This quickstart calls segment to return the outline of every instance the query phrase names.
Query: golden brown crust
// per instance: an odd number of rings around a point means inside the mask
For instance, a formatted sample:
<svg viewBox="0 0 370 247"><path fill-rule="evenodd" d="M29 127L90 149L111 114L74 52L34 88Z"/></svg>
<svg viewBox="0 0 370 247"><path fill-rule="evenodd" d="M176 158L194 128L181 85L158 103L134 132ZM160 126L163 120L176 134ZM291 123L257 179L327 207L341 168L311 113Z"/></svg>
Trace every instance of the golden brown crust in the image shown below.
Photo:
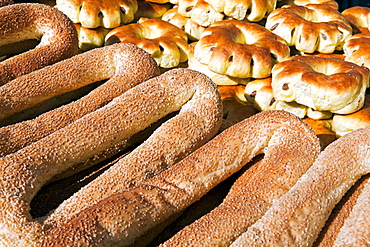
<svg viewBox="0 0 370 247"><path fill-rule="evenodd" d="M114 47L104 49L92 50L61 61L18 78L0 87L0 120L42 103L51 98L61 94L75 90L95 82L104 80L114 76L117 66L126 62L125 59L119 61L120 55L114 52Z"/></svg>
<svg viewBox="0 0 370 247"><path fill-rule="evenodd" d="M113 58L115 65L110 72L102 70L101 73L106 75L107 81L103 84L80 99L50 111L44 113L36 118L0 128L0 157L16 151L21 148L44 137L89 113L105 105L116 97L140 83L160 73L156 63L150 56L150 55L137 47L129 44L118 44L113 46L98 49L82 55L85 59L95 61L96 57ZM82 65L76 65L80 78L83 79L83 75L80 72ZM48 74L54 75L57 73L51 69ZM106 64L101 66L107 66L112 60L105 60ZM95 70L96 63L90 64ZM58 77L55 77L52 81L57 82ZM69 79L75 80L74 76ZM64 80L63 83L68 83Z"/></svg>
<svg viewBox="0 0 370 247"><path fill-rule="evenodd" d="M141 18L138 23L132 23L114 29L107 34L105 44L108 45L119 42L126 43L130 43L134 44L150 53L157 62L160 67L165 68L172 68L177 66L181 63L185 62L188 58L187 54L188 50L188 38L186 33L178 27L170 23L160 19L153 19Z"/></svg>
<svg viewBox="0 0 370 247"><path fill-rule="evenodd" d="M0 10L0 51L1 55L7 55L8 50L6 50L7 45L27 40L39 40L37 47L28 51L9 58L0 62L0 86L13 79L59 61L70 57L78 53L78 38L76 30L71 21L61 12L47 5L33 3L25 4L14 4L2 7Z"/></svg>
<svg viewBox="0 0 370 247"><path fill-rule="evenodd" d="M117 189L132 186L137 182L150 178L197 148L216 134L221 124L221 116L222 112L220 99L216 86L205 76L198 72L186 69L173 69L166 73L146 81L127 91L103 107L87 115L14 153L0 159L0 181L2 185L0 200L0 207L8 212L0 215L1 235L0 241L4 246L16 241L20 247L29 244L34 245L41 241L50 225L30 218L29 211L29 204L41 186L54 176L79 163L121 142L172 112L180 111L177 115L164 123L140 146L87 187L84 189L86 200L76 197L70 200L67 207L59 211L69 211L71 215L53 213L54 218L49 218L49 223L53 222L54 227L69 217L94 201L98 201L112 193ZM62 221L55 222L56 217ZM137 175L137 181L133 178Z"/></svg>
<svg viewBox="0 0 370 247"><path fill-rule="evenodd" d="M318 111L328 111L334 113L346 114L354 112L358 110L363 106L365 97L365 91L369 84L369 70L356 64L333 58L326 58L314 56L293 56L286 60L277 64L273 69L272 74L272 85L274 97L278 100L290 102L294 101L298 103Z"/></svg>
<svg viewBox="0 0 370 247"><path fill-rule="evenodd" d="M306 148L301 149L303 155L304 162L310 163L319 149L319 144L317 138L310 128L294 115L281 111L274 111L260 113L232 126L169 169L164 171L151 179L128 191L116 194L80 213L61 227L54 229L43 244L49 246L54 243L68 245L72 243L100 245L115 244L119 242L129 245L140 241L139 237L155 226L166 221L168 217L181 211L206 193L212 188L238 170L256 155L263 153L267 154L272 153L302 145Z"/></svg>
<svg viewBox="0 0 370 247"><path fill-rule="evenodd" d="M92 50L90 49L101 47L104 45L105 37L110 30L103 27L99 27L94 29L82 27L80 24L74 24L78 34L79 46L79 48L83 51Z"/></svg>
<svg viewBox="0 0 370 247"><path fill-rule="evenodd" d="M134 20L134 15L138 9L138 5L136 0L112 0L108 1L90 0L56 0L56 8L57 8L64 13L75 23L80 23L83 27L90 28L96 28L100 26L107 28L114 28L119 26L130 22Z"/></svg>
<svg viewBox="0 0 370 247"><path fill-rule="evenodd" d="M231 17L238 20L242 20L246 19L250 22L257 22L261 20L265 17L269 15L275 8L277 1L275 0L206 0L216 11L223 13L227 16Z"/></svg>
<svg viewBox="0 0 370 247"><path fill-rule="evenodd" d="M202 26L194 22L190 17L186 17L178 13L178 6L174 6L174 7L170 9L162 16L162 20L164 20L178 27L187 33L188 37L190 41L195 41L199 40L200 37L202 32L204 31L205 27Z"/></svg>
<svg viewBox="0 0 370 247"><path fill-rule="evenodd" d="M289 48L282 39L262 26L254 23L247 23L236 20L223 20L213 24L204 31L200 39L196 44L194 48L194 57L201 63L207 65L210 70L219 74L240 78L264 78L270 76L272 67L276 61L281 61L290 56L290 52Z"/></svg>
<svg viewBox="0 0 370 247"><path fill-rule="evenodd" d="M296 146L272 149L267 152L261 162L254 164L250 167L235 181L223 202L209 213L187 226L161 245L166 247L173 246L228 246L242 233L258 219L272 206L273 202L289 190L303 173L310 167L320 151L318 143L308 141ZM315 140L314 134L310 134L308 139ZM309 152L312 156L306 157Z"/></svg>
<svg viewBox="0 0 370 247"><path fill-rule="evenodd" d="M370 33L357 33L359 34L355 34L346 40L343 49L346 61L352 62L360 66L365 66L370 69Z"/></svg>
<svg viewBox="0 0 370 247"><path fill-rule="evenodd" d="M370 9L369 7L355 6L346 9L342 11L342 15L347 19L352 26L354 30L355 33L368 33L369 31L369 21Z"/></svg>
<svg viewBox="0 0 370 247"><path fill-rule="evenodd" d="M295 46L296 49L302 52L311 53L318 51L324 53L332 53L336 50L341 50L346 39L352 35L352 29L349 23L343 15L337 10L325 4L309 4L302 6L286 5L273 11L267 18L265 27L283 38L289 46Z"/></svg>
<svg viewBox="0 0 370 247"><path fill-rule="evenodd" d="M272 246L311 246L320 232L334 207L341 199L353 184L362 176L370 172L369 162L370 154L369 149L370 127L366 127L352 132L338 139L332 143L321 153L312 166L297 182L288 193L279 198L263 217L254 224L230 246L259 246L263 245ZM360 227L368 231L369 226L365 224L359 224ZM349 234L347 237L352 240L357 237ZM361 238L368 235L365 233ZM369 208L367 204L365 211ZM359 230L357 234L362 234Z"/></svg>

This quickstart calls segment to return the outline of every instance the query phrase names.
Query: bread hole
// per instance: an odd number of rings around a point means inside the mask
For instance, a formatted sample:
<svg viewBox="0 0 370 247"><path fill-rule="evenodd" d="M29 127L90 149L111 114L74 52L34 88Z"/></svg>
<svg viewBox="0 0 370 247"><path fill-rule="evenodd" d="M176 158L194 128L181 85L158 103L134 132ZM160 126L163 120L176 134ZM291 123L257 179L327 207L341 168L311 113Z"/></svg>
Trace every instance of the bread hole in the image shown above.
<svg viewBox="0 0 370 247"><path fill-rule="evenodd" d="M269 106L272 106L275 102L276 101L275 98L272 98L270 102Z"/></svg>
<svg viewBox="0 0 370 247"><path fill-rule="evenodd" d="M327 39L327 36L325 34L321 33L321 37L325 40Z"/></svg>
<svg viewBox="0 0 370 247"><path fill-rule="evenodd" d="M253 67L254 65L254 59L252 58L250 62L250 67Z"/></svg>
<svg viewBox="0 0 370 247"><path fill-rule="evenodd" d="M213 51L216 47L215 48L214 46L210 48L210 51Z"/></svg>
<svg viewBox="0 0 370 247"><path fill-rule="evenodd" d="M102 12L100 11L98 14L99 19L100 18L104 18L102 17L104 16Z"/></svg>
<svg viewBox="0 0 370 247"><path fill-rule="evenodd" d="M295 28L294 27L291 31L291 36L293 37L295 32Z"/></svg>
<svg viewBox="0 0 370 247"><path fill-rule="evenodd" d="M193 7L194 6L190 6L186 8L185 11L188 12L192 11Z"/></svg>
<svg viewBox="0 0 370 247"><path fill-rule="evenodd" d="M257 93L257 91L255 90L250 93L250 97L255 97Z"/></svg>
<svg viewBox="0 0 370 247"><path fill-rule="evenodd" d="M181 28L182 31L185 31L185 25L182 25Z"/></svg>
<svg viewBox="0 0 370 247"><path fill-rule="evenodd" d="M251 9L249 7L246 11L246 15L250 15L251 13Z"/></svg>
<svg viewBox="0 0 370 247"><path fill-rule="evenodd" d="M159 48L162 53L164 50L165 50L163 46L159 45Z"/></svg>
<svg viewBox="0 0 370 247"><path fill-rule="evenodd" d="M233 61L233 57L235 56L231 55L228 59L229 62L232 62Z"/></svg>
<svg viewBox="0 0 370 247"><path fill-rule="evenodd" d="M289 89L289 85L286 83L285 82L282 86L283 91L284 90L288 90Z"/></svg>
<svg viewBox="0 0 370 247"><path fill-rule="evenodd" d="M302 36L300 34L299 38L298 43L301 43L301 38Z"/></svg>
<svg viewBox="0 0 370 247"><path fill-rule="evenodd" d="M279 23L277 23L273 25L270 29L272 31L273 31L278 27Z"/></svg>

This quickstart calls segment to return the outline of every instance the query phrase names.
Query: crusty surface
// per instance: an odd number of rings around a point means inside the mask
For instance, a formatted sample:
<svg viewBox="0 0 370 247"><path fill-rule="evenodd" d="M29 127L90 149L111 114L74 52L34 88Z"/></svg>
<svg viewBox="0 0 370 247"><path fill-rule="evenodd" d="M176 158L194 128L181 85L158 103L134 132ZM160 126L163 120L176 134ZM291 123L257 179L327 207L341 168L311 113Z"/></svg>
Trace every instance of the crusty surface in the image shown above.
<svg viewBox="0 0 370 247"><path fill-rule="evenodd" d="M130 190L118 193L79 213L68 222L62 226L54 229L43 244L47 247L56 243L66 246L71 244L103 246L116 245L128 245L139 242L139 237L145 234L150 229L163 222L172 215L181 211L197 200L212 188L238 170L255 156L262 153L269 153L271 149L282 150L296 146L300 146L302 142L312 142L319 149L318 141L311 129L298 118L293 115L283 111L267 111L255 115L227 129L169 169L164 171L151 179ZM307 150L302 147L302 153L306 152L305 158L312 155L312 149Z"/></svg>
<svg viewBox="0 0 370 247"><path fill-rule="evenodd" d="M295 183L298 179L313 163L320 152L320 147L316 135L307 128L302 126L302 133L307 136L297 145L291 145L288 147L281 147L279 146L268 148L262 161L247 169L235 182L222 203L209 213L184 228L163 244L162 246L228 246L241 234L267 211L272 206L273 202L289 190Z"/></svg>
<svg viewBox="0 0 370 247"><path fill-rule="evenodd" d="M83 27L90 28L96 28L100 26L107 28L114 28L119 26L130 22L134 20L134 15L138 9L138 5L136 0L112 0L108 1L88 0L56 0L56 8L57 8L64 13L75 23L80 23Z"/></svg>
<svg viewBox="0 0 370 247"><path fill-rule="evenodd" d="M95 82L108 79L115 75L117 70L116 67L124 66L126 59L121 60L116 58L120 57L119 52L113 51L120 46L115 46L111 48L102 48L85 52L68 59L59 62L44 68L38 70L16 79L0 87L0 119L6 118L26 109L30 108L39 104L58 95L75 90Z"/></svg>
<svg viewBox="0 0 370 247"><path fill-rule="evenodd" d="M142 146L131 153L130 158L125 159L114 166L96 181L84 190L87 194L77 195L69 202L67 207L62 207L64 212L76 213L78 209L100 200L116 190L134 185L135 173L138 179L144 180L151 177L198 147L215 135L221 125L222 113L220 98L216 87L210 79L198 72L186 69L174 69L167 73L144 82L134 87L112 101L108 104L18 151L0 159L0 179L1 187L0 206L2 213L0 217L0 244L7 245L16 243L20 246L37 244L45 236L43 231L62 222L53 221L53 225L49 225L31 218L29 212L29 204L41 186L54 176L79 163L127 139L172 112L180 110L179 114L162 125ZM67 218L73 215L60 214L55 213L54 218ZM129 159L128 163L124 162Z"/></svg>
<svg viewBox="0 0 370 247"><path fill-rule="evenodd" d="M268 30L264 27L258 24L245 22L237 20L223 20L213 24L204 30L199 40L194 47L194 56L196 60L205 65L212 71L219 74L240 78L264 78L270 76L272 67L277 61L281 61L290 56L290 52L289 48L282 39Z"/></svg>
<svg viewBox="0 0 370 247"><path fill-rule="evenodd" d="M30 39L35 39L39 40L39 44L35 48L4 60L0 62L0 86L13 79L59 61L70 57L78 53L78 38L76 30L70 19L61 12L49 6L35 3L24 3L22 4L13 4L5 6L0 9L0 52L4 55L8 51L1 49L2 46Z"/></svg>
<svg viewBox="0 0 370 247"><path fill-rule="evenodd" d="M334 207L341 199L352 185L362 176L370 172L369 160L370 156L369 143L370 131L370 127L366 127L352 132L338 139L332 143L322 152L311 167L286 194L279 198L263 217L254 224L230 246L311 246L319 234ZM369 224L360 224L361 228L370 229ZM347 238L356 238L356 236L348 235Z"/></svg>
<svg viewBox="0 0 370 247"><path fill-rule="evenodd" d="M369 19L370 15L370 8L368 7L359 6L355 6L346 9L342 11L342 15L353 25L354 31L356 33L360 32L361 33L368 33L369 31L370 23Z"/></svg>
<svg viewBox="0 0 370 247"><path fill-rule="evenodd" d="M272 86L275 99L288 102L294 101L298 103L318 111L329 111L333 113L347 114L357 111L363 106L365 97L365 91L369 84L369 69L338 59L313 56L294 56L277 64L272 71Z"/></svg>
<svg viewBox="0 0 370 247"><path fill-rule="evenodd" d="M368 68L370 68L370 33L357 33L359 34L355 34L345 41L343 49L346 61L352 62L360 66L364 66Z"/></svg>
<svg viewBox="0 0 370 247"><path fill-rule="evenodd" d="M286 5L276 9L267 17L266 24L266 28L283 38L289 46L295 46L296 49L302 52L308 53L312 53L315 51L326 53L332 53L336 50L342 50L345 40L352 35L352 27L344 16L337 10L325 4L309 4L302 6Z"/></svg>
<svg viewBox="0 0 370 247"><path fill-rule="evenodd" d="M159 75L159 69L156 63L149 54L135 46L130 44L116 44L116 45L94 50L89 53L84 53L82 56L85 61L92 61L88 64L76 64L74 75L78 73L81 80L92 81L104 78L109 80L85 96L68 104L42 114L36 118L10 125L0 128L0 157L16 151L69 124L87 114L105 105L115 98L129 89L150 78ZM94 79L94 75L85 74L87 78L84 78L83 70L98 70L97 65L111 69L101 69L101 75ZM61 83L69 83L64 80L58 82L59 77L57 72L51 67L47 74L56 76L52 80L54 84ZM104 57L104 59L99 65L97 62L97 57ZM71 75L70 80L76 80ZM37 78L41 81L44 78Z"/></svg>
<svg viewBox="0 0 370 247"><path fill-rule="evenodd" d="M257 22L261 20L269 14L274 10L277 3L277 0L230 0L206 0L216 11L225 13L225 15L233 18L239 20L243 20L245 19L251 22Z"/></svg>
<svg viewBox="0 0 370 247"><path fill-rule="evenodd" d="M365 127L370 125L370 95L366 94L364 106L359 110L353 113L349 114L334 114L332 123L333 125L333 129L338 136L342 136L354 130Z"/></svg>
<svg viewBox="0 0 370 247"><path fill-rule="evenodd" d="M133 23L118 27L110 31L106 36L105 45L110 45L118 42L134 44L151 54L161 68L172 68L177 66L181 63L186 62L188 58L187 54L188 48L188 36L182 29L170 23L160 19L152 19L142 18L137 23Z"/></svg>

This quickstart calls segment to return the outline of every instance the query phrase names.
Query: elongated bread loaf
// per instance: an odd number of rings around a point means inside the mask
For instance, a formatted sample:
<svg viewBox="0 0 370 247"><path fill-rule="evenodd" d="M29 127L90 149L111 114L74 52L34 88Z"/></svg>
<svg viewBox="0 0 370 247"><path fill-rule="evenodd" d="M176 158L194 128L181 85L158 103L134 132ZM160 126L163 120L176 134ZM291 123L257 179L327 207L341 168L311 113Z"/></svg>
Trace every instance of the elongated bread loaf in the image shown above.
<svg viewBox="0 0 370 247"><path fill-rule="evenodd" d="M154 231L162 224L173 215L180 212L194 202L198 200L212 188L238 170L255 156L262 153L278 152L282 156L285 150L295 146L307 155L303 158L306 162L313 161L311 155L319 150L319 142L311 128L298 118L289 113L281 111L265 111L236 124L226 130L173 166L147 181L142 183L130 190L116 193L100 202L77 214L66 223L52 230L42 246L52 246L56 244L64 246L74 245L83 246L144 246L149 239L150 231Z"/></svg>

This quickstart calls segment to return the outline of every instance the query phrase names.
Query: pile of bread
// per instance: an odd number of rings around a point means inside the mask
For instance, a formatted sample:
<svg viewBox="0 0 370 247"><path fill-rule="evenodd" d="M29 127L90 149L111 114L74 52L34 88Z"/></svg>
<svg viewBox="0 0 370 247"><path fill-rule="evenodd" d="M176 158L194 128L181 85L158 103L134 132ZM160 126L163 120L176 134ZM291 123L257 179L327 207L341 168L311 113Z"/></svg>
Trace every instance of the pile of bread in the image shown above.
<svg viewBox="0 0 370 247"><path fill-rule="evenodd" d="M116 0L106 1L74 0L38 1L31 3L0 0L0 190L0 244L6 246L127 246L186 246L364 246L369 243L370 223L367 203L370 193L367 176L369 172L370 98L370 7L353 7L340 12L338 3L333 0ZM198 209L201 215L193 217Z"/></svg>

